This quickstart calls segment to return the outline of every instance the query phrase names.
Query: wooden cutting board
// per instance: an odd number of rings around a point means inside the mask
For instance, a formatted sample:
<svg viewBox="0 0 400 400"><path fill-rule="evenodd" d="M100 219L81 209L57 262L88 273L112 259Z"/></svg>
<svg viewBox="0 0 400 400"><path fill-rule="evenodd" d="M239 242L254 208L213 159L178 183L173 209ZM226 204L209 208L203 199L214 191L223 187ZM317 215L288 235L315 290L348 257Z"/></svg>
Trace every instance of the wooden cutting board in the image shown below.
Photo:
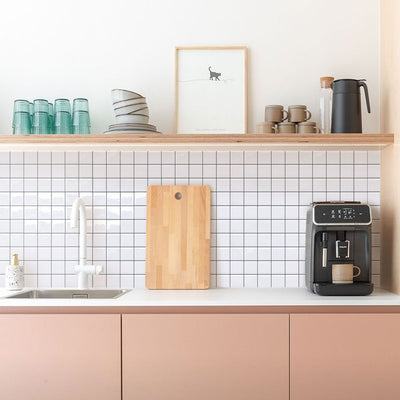
<svg viewBox="0 0 400 400"><path fill-rule="evenodd" d="M149 186L147 192L147 219L146 242L146 288L151 289L208 289L210 284L210 188L206 186Z"/></svg>

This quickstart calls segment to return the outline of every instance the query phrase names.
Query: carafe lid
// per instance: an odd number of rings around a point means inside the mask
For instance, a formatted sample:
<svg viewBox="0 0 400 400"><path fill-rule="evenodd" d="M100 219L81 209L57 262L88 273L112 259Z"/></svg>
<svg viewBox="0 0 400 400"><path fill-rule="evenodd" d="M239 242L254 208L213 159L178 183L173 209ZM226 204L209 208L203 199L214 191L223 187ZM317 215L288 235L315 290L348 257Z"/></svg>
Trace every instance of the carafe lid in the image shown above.
<svg viewBox="0 0 400 400"><path fill-rule="evenodd" d="M334 94L337 93L351 93L358 94L359 90L360 84L359 85L360 80L354 79L338 79L333 81L332 86L331 86L334 92Z"/></svg>
<svg viewBox="0 0 400 400"><path fill-rule="evenodd" d="M333 81L334 81L334 77L333 77L325 76L327 77L322 77L320 78L320 82L321 88L330 88Z"/></svg>

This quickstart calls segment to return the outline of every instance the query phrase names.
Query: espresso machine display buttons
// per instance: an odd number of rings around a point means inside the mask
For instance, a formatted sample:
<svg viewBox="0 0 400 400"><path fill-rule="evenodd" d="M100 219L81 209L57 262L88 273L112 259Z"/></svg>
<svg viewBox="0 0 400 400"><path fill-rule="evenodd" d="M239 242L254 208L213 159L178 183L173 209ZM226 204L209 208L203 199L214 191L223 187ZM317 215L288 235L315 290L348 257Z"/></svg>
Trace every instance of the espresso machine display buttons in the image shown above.
<svg viewBox="0 0 400 400"><path fill-rule="evenodd" d="M335 224L347 224L368 225L372 222L369 205L359 204L332 204L327 203L323 204L316 204L313 209L314 217L314 223L318 225Z"/></svg>

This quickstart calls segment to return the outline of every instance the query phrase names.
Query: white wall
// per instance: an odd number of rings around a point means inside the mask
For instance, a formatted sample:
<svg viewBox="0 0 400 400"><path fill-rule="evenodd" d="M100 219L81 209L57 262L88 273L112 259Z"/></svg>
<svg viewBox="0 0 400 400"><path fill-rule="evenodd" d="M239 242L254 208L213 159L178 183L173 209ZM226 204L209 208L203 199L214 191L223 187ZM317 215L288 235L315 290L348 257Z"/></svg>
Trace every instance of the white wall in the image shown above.
<svg viewBox="0 0 400 400"><path fill-rule="evenodd" d="M174 124L174 46L207 45L246 45L249 49L249 130L253 132L255 124L263 119L263 110L265 104L307 104L315 116L318 109L319 77L325 75L352 78L366 78L369 86L373 113L364 118L364 132L379 132L379 0L200 0L195 2L187 0L70 0L66 1L42 0L20 0L3 3L0 19L1 56L0 65L0 133L11 132L12 103L15 98L89 97L93 132L102 133L113 120L109 91L115 87L125 88L140 92L147 97L150 108L150 122L156 124L162 132L172 132Z"/></svg>

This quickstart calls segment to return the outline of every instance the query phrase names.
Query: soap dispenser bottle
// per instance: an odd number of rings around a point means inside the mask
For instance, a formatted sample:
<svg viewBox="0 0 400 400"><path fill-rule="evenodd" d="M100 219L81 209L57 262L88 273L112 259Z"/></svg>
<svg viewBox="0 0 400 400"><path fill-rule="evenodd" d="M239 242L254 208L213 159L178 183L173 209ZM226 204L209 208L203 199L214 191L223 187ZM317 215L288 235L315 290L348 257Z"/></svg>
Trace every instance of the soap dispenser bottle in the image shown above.
<svg viewBox="0 0 400 400"><path fill-rule="evenodd" d="M24 269L22 265L19 265L18 254L13 254L12 256L10 265L6 266L5 273L5 288L8 290L19 290L23 289L24 285Z"/></svg>

